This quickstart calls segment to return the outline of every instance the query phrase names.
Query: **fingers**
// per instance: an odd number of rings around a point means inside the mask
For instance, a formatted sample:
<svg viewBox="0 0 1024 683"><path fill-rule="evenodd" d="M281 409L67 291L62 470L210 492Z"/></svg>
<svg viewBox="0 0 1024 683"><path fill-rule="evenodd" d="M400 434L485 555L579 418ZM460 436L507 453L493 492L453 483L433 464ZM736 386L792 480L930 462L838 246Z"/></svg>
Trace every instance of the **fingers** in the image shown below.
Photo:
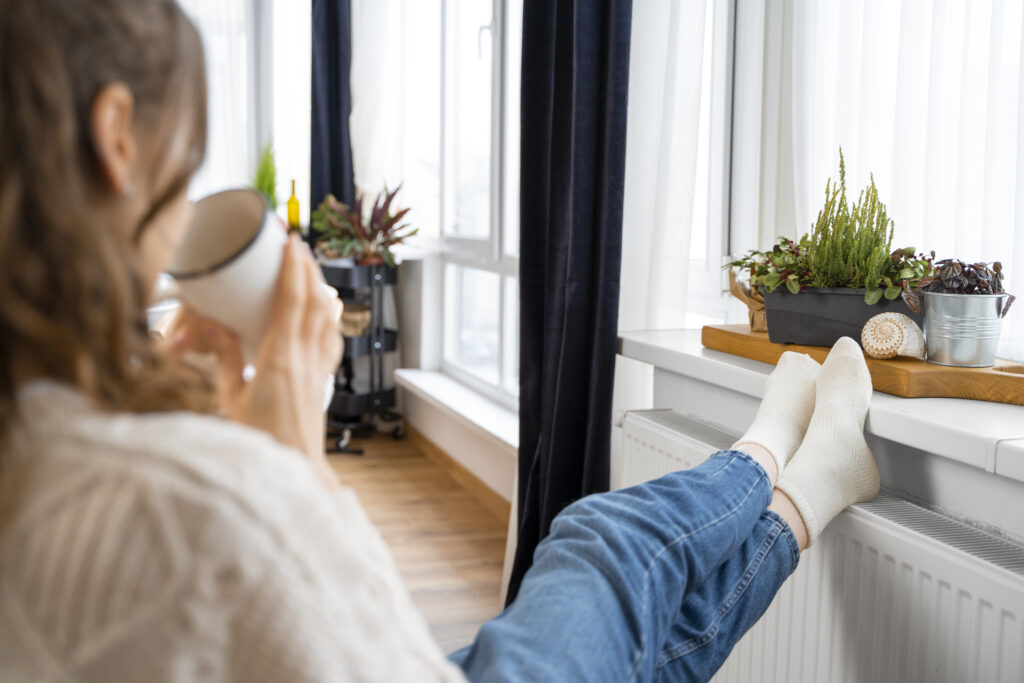
<svg viewBox="0 0 1024 683"><path fill-rule="evenodd" d="M344 309L344 303L340 298L337 291L332 287L325 285L331 298L329 315L321 331L321 335L327 357L332 369L336 369L340 363L345 341L342 336L342 325L341 320Z"/></svg>
<svg viewBox="0 0 1024 683"><path fill-rule="evenodd" d="M217 366L217 389L220 396L232 396L243 389L245 383L244 376L244 370L245 364L243 351L236 335L226 328L211 320L205 320L201 328L203 338L208 351L216 355L218 361Z"/></svg>
<svg viewBox="0 0 1024 683"><path fill-rule="evenodd" d="M264 355L268 354L279 359L282 355L281 344L291 348L306 347L316 355L299 354L329 371L335 370L341 358L340 309L336 291L325 283L319 265L305 244L292 235L286 246L276 290L268 336L273 339L261 349L261 367Z"/></svg>
<svg viewBox="0 0 1024 683"><path fill-rule="evenodd" d="M158 329L153 330L158 334L158 346L170 354L180 357L191 351L202 353L206 352L205 344L202 336L201 329L203 318L186 304L182 303L172 312L161 319Z"/></svg>
<svg viewBox="0 0 1024 683"><path fill-rule="evenodd" d="M326 319L320 330L317 338L320 342L326 368L330 372L335 372L340 364L343 351L343 339L338 324L330 319Z"/></svg>
<svg viewBox="0 0 1024 683"><path fill-rule="evenodd" d="M323 318L331 316L333 294L329 292L327 287L323 284L318 265L310 258L305 264L306 270L306 284L308 293L305 305L303 324L303 334L305 338L312 339L321 326Z"/></svg>
<svg viewBox="0 0 1024 683"><path fill-rule="evenodd" d="M324 365L328 371L333 372L340 361L341 351L340 316L339 300L335 289L324 283L321 271L314 259L308 259L307 284L309 294L303 326L303 337L316 345Z"/></svg>
<svg viewBox="0 0 1024 683"><path fill-rule="evenodd" d="M274 298L271 315L270 330L282 334L287 338L293 338L300 333L305 310L309 287L308 264L308 250L299 241L297 237L293 235L286 244Z"/></svg>

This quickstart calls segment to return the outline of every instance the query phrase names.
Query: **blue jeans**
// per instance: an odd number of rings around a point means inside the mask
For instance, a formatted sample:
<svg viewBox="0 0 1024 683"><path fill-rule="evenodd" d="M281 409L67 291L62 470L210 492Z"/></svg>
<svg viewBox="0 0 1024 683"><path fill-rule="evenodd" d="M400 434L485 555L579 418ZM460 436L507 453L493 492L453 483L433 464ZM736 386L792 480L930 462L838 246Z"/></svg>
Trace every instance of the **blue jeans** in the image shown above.
<svg viewBox="0 0 1024 683"><path fill-rule="evenodd" d="M764 470L746 453L723 450L692 470L678 472L632 488L587 497L570 505L555 519L548 537L540 544L515 600L498 616L482 626L473 644L449 656L472 681L706 681L720 667L737 641L758 620L799 560L799 548L787 523L767 509L773 490Z"/></svg>

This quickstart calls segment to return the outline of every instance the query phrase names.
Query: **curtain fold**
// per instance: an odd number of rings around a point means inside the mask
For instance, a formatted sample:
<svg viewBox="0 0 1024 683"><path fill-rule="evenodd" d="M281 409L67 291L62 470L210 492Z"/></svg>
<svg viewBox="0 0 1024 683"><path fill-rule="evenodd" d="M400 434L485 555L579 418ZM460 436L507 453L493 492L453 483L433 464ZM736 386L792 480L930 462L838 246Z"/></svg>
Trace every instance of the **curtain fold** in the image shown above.
<svg viewBox="0 0 1024 683"><path fill-rule="evenodd" d="M578 497L608 489L611 407L617 328L631 16L632 0L525 0L523 16L520 201L520 426L518 543L508 594L511 603L539 542L560 510Z"/></svg>
<svg viewBox="0 0 1024 683"><path fill-rule="evenodd" d="M686 328L691 258L693 232L710 229L695 217L700 175L709 173L699 162L701 111L710 92L710 84L703 82L713 36L708 29L714 8L704 1L647 0L634 11L631 36L627 141L623 206L628 219L623 226L619 331ZM612 412L653 408L653 366L617 355ZM621 475L623 429L613 426L611 448L611 482L613 487Z"/></svg>
<svg viewBox="0 0 1024 683"><path fill-rule="evenodd" d="M351 205L355 199L349 119L351 110L350 77L351 53L350 0L312 0L312 92L310 208L315 209L329 192L342 201Z"/></svg>

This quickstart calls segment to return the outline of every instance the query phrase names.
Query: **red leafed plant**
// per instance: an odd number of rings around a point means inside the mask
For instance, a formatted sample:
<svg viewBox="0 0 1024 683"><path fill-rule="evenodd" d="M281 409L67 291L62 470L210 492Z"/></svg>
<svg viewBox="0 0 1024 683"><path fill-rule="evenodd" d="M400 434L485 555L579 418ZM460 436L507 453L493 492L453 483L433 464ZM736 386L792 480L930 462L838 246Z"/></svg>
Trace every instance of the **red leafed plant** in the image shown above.
<svg viewBox="0 0 1024 683"><path fill-rule="evenodd" d="M358 198L354 207L350 207L329 194L312 215L312 227L319 235L315 245L316 253L328 258L353 256L361 263L380 260L394 268L395 263L391 248L417 233L418 229L400 223L411 209L405 208L392 213L391 205L401 186L390 192L386 188L376 197L368 215L364 216L363 207L363 195Z"/></svg>

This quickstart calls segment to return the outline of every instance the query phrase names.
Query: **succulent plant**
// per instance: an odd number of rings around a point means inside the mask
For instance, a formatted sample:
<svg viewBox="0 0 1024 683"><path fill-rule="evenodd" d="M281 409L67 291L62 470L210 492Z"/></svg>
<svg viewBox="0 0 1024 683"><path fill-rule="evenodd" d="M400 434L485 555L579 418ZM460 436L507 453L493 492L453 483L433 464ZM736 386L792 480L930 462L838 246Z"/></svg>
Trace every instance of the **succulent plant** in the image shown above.
<svg viewBox="0 0 1024 683"><path fill-rule="evenodd" d="M989 263L984 262L968 263L958 259L943 259L935 263L935 273L922 279L913 290L906 282L903 287L905 300L914 311L921 312L919 294L923 292L969 295L986 295L1006 293L1008 297L1004 310L1008 310L1016 297L1005 292L1002 284L1004 277L1002 263L997 261Z"/></svg>
<svg viewBox="0 0 1024 683"><path fill-rule="evenodd" d="M407 230L409 223L398 225L411 209L406 208L391 212L391 205L401 186L389 192L387 188L377 195L367 217L363 211L363 195L357 199L353 208L329 194L312 215L312 228L319 234L315 246L317 253L326 257L354 256L359 260L367 260L378 257L393 268L395 264L391 248L416 234L418 229Z"/></svg>

